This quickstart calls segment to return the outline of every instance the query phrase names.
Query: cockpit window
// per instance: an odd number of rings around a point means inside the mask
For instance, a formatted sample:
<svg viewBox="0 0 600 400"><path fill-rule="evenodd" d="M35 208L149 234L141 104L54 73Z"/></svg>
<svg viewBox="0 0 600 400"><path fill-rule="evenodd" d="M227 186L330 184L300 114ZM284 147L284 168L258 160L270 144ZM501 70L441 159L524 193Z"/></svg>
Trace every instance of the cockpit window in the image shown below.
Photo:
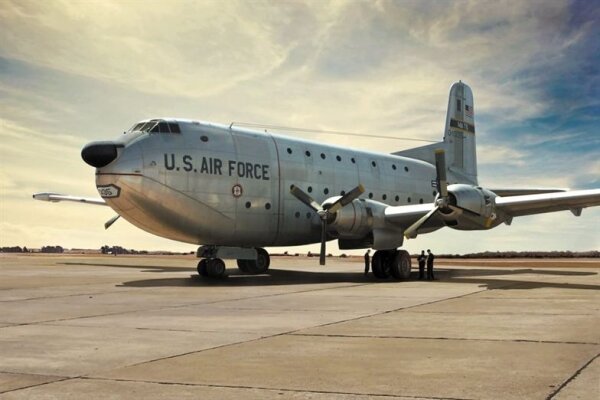
<svg viewBox="0 0 600 400"><path fill-rule="evenodd" d="M148 121L150 122L146 122L140 129L142 131L147 132L151 131L154 126L155 126L157 121Z"/></svg>
<svg viewBox="0 0 600 400"><path fill-rule="evenodd" d="M141 122L134 125L129 131L132 132L137 131L157 133L181 133L180 127L177 123L173 122L169 122L157 120L152 120L147 122Z"/></svg>
<svg viewBox="0 0 600 400"><path fill-rule="evenodd" d="M172 123L170 122L168 123L171 133L181 133L179 125L176 123Z"/></svg>
<svg viewBox="0 0 600 400"><path fill-rule="evenodd" d="M161 121L163 122L159 122L158 127L160 133L170 133L169 127L167 122Z"/></svg>
<svg viewBox="0 0 600 400"><path fill-rule="evenodd" d="M133 132L140 131L142 126L146 123L142 122L141 123L137 123L131 126L131 128L129 128L128 132Z"/></svg>

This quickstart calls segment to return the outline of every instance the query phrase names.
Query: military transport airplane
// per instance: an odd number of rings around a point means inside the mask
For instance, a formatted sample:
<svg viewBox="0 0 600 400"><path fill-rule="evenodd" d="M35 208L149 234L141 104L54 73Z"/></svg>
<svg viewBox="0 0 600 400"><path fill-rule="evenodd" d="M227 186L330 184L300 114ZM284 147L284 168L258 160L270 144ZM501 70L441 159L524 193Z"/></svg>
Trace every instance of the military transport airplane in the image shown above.
<svg viewBox="0 0 600 400"><path fill-rule="evenodd" d="M374 248L373 273L379 278L408 279L411 269L411 260L407 251L399 250L404 240L445 227L460 230L487 230L504 223L510 225L514 217L566 210L579 217L584 207L600 205L600 189L571 191L556 189L489 189L478 186L473 97L470 87L460 81L451 86L443 140L437 143L391 154L384 154L334 146L233 126L191 120L164 118L138 122L117 140L92 142L82 149L82 159L96 169L96 183L101 199L93 199L49 193L34 194L34 199L50 201L73 201L110 206L118 214L104 225L107 229L120 216L141 229L166 238L201 245L197 253L199 275L218 278L226 274L223 259L236 259L239 269L250 274L265 273L271 261L264 246L292 246L321 242L320 263L325 264L325 241L337 239L340 249Z"/></svg>

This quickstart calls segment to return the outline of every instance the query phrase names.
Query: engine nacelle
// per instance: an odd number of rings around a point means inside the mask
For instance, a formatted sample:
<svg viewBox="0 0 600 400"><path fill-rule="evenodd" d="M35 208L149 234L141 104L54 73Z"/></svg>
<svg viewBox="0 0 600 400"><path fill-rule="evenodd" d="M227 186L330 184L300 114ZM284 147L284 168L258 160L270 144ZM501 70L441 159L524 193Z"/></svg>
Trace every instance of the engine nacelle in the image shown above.
<svg viewBox="0 0 600 400"><path fill-rule="evenodd" d="M328 226L336 231L339 239L339 246L346 249L371 247L377 250L382 249L394 249L401 246L404 238L399 227L395 226L389 226L385 221L385 210L389 205L368 199L357 199L338 210L333 220L328 222ZM331 199L332 204L336 199Z"/></svg>
<svg viewBox="0 0 600 400"><path fill-rule="evenodd" d="M464 184L454 184L448 186L449 198L449 205L458 207L461 211L458 212L449 208L440 210L441 216L449 227L460 230L474 230L489 229L499 225L502 221L496 213L495 206L495 199L497 195L491 191L483 188Z"/></svg>
<svg viewBox="0 0 600 400"><path fill-rule="evenodd" d="M336 212L333 220L328 221L328 226L336 231L341 238L350 239L357 239L362 238L372 230L373 226L373 208L368 205L365 199L356 199ZM326 200L326 204L332 199L331 203L335 202L335 198Z"/></svg>

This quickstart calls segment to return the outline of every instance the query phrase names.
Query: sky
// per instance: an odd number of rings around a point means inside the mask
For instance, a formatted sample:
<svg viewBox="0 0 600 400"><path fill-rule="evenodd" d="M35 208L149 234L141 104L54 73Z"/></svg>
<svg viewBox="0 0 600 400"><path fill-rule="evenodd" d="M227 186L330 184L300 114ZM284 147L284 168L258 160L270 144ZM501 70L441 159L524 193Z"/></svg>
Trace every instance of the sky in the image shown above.
<svg viewBox="0 0 600 400"><path fill-rule="evenodd" d="M479 183L485 187L556 187L576 189L600 188L600 2L594 1L168 1L88 0L54 1L0 0L0 246L24 245L32 248L57 244L69 248L97 248L106 244L138 249L184 251L196 250L194 245L179 243L143 232L121 219L105 232L103 223L115 214L108 208L70 203L51 204L32 200L31 194L42 190L97 198L93 169L80 160L80 150L88 141L113 139L140 119L169 116L225 123L236 121L441 141L450 85L459 79L471 86L475 100ZM439 253L517 250L600 250L600 208L589 208L577 219L569 211L514 219L512 226L503 225L487 232L461 232L446 228L404 243L410 252L430 248ZM291 132L293 136L375 151L389 152L415 147L415 142ZM271 251L319 251L317 245ZM337 254L335 242L328 249Z"/></svg>

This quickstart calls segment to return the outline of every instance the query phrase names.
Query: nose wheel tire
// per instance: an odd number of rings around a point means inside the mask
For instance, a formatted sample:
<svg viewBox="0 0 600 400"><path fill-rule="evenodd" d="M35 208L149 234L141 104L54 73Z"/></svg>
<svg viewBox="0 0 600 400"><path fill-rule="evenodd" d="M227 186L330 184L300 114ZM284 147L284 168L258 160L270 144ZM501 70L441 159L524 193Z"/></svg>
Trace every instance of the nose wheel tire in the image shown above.
<svg viewBox="0 0 600 400"><path fill-rule="evenodd" d="M197 266L197 270L199 275L203 277L208 277L207 264L207 259L203 259L201 260L200 260Z"/></svg>
<svg viewBox="0 0 600 400"><path fill-rule="evenodd" d="M270 257L267 251L261 248L257 248L257 260L245 260L245 266L247 270L246 272L253 274L260 274L265 273L268 269L270 265Z"/></svg>
<svg viewBox="0 0 600 400"><path fill-rule="evenodd" d="M237 262L238 269L242 272L247 273L249 272L248 266L248 262L252 260L248 260L238 259Z"/></svg>
<svg viewBox="0 0 600 400"><path fill-rule="evenodd" d="M197 268L199 275L204 277L215 278L221 278L225 276L226 267L224 261L215 257L214 259L202 259L198 264Z"/></svg>

